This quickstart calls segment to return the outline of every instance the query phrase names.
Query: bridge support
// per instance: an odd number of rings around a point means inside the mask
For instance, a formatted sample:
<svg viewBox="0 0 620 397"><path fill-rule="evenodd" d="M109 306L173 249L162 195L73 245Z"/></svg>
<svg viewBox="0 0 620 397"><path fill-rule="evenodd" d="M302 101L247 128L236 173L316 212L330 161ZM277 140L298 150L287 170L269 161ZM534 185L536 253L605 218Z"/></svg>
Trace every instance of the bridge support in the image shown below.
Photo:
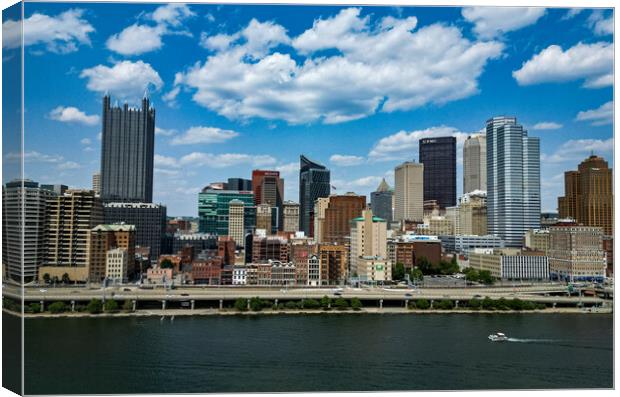
<svg viewBox="0 0 620 397"><path fill-rule="evenodd" d="M555 310L557 303L556 302L553 302L553 307Z"/></svg>
<svg viewBox="0 0 620 397"><path fill-rule="evenodd" d="M43 300L41 300L40 303L40 311L43 312L44 312L45 308L44 304L45 306L45 304Z"/></svg>
<svg viewBox="0 0 620 397"><path fill-rule="evenodd" d="M457 300L455 300L455 308L458 309L458 307L459 301Z"/></svg>
<svg viewBox="0 0 620 397"><path fill-rule="evenodd" d="M380 299L379 302L379 308L382 309L383 307L383 299Z"/></svg>
<svg viewBox="0 0 620 397"><path fill-rule="evenodd" d="M192 311L195 309L195 300L192 299L190 302L190 307ZM220 306L221 304L222 300L221 302L220 300Z"/></svg>
<svg viewBox="0 0 620 397"><path fill-rule="evenodd" d="M274 305L277 309L278 304L278 300L277 297L274 301Z"/></svg>
<svg viewBox="0 0 620 397"><path fill-rule="evenodd" d="M219 309L222 310L223 310L224 306L224 301L225 300L221 299L219 301Z"/></svg>
<svg viewBox="0 0 620 397"><path fill-rule="evenodd" d="M166 308L166 300L162 300L162 310L165 310Z"/></svg>
<svg viewBox="0 0 620 397"><path fill-rule="evenodd" d="M72 300L71 303L71 312L75 312L75 300Z"/></svg>
<svg viewBox="0 0 620 397"><path fill-rule="evenodd" d="M430 300L430 309L433 309L434 300Z"/></svg>
<svg viewBox="0 0 620 397"><path fill-rule="evenodd" d="M247 299L247 310L250 310L250 299Z"/></svg>
<svg viewBox="0 0 620 397"><path fill-rule="evenodd" d="M132 311L136 311L137 307L137 300L132 300Z"/></svg>

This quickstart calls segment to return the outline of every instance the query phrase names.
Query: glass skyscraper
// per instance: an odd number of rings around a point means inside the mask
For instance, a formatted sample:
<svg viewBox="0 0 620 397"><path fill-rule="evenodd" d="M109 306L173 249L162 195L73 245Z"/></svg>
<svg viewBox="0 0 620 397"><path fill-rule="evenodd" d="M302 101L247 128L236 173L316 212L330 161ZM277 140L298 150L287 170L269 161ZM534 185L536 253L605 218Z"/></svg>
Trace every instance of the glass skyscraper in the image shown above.
<svg viewBox="0 0 620 397"><path fill-rule="evenodd" d="M392 208L393 200L393 192L387 183L384 178L381 182L376 191L371 192L371 207L373 215L374 215L387 221L387 222L391 222L393 218Z"/></svg>
<svg viewBox="0 0 620 397"><path fill-rule="evenodd" d="M102 132L101 171L101 199L106 202L138 202L151 203L153 190L154 133L155 125L155 111L150 105L149 99L145 96L142 101L142 109L130 108L126 103L122 108L118 106L111 107L110 98L107 94L103 99Z"/></svg>
<svg viewBox="0 0 620 397"><path fill-rule="evenodd" d="M299 199L300 205L300 230L304 232L307 236L313 236L313 222L314 202L321 197L328 197L330 193L330 171L324 166L312 161L301 154L300 159Z"/></svg>
<svg viewBox="0 0 620 397"><path fill-rule="evenodd" d="M255 222L256 213L246 207L254 207L254 195L252 191L221 190L205 188L199 193L198 200L199 232L215 234L219 236L229 236L229 205L232 200L239 200L244 203L244 225L249 226Z"/></svg>
<svg viewBox="0 0 620 397"><path fill-rule="evenodd" d="M424 165L424 201L431 200L436 200L441 208L451 207L456 205L456 137L439 137L437 138L424 138L419 141L419 162Z"/></svg>
<svg viewBox="0 0 620 397"><path fill-rule="evenodd" d="M489 234L497 235L505 241L507 247L522 247L526 230L540 228L541 197L540 190L540 142L538 137L529 137L521 125L517 124L516 118L500 116L489 119L486 126L487 150L487 223Z"/></svg>

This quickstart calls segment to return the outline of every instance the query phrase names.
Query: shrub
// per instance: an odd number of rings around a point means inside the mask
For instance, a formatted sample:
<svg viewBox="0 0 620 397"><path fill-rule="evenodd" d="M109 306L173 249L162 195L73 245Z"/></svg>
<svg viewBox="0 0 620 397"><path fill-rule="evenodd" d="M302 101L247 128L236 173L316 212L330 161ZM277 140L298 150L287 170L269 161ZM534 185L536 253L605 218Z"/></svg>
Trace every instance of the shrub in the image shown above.
<svg viewBox="0 0 620 397"><path fill-rule="evenodd" d="M327 297L329 296L323 296L325 297L321 298L320 304L321 306L324 310L328 310L330 308L331 298Z"/></svg>
<svg viewBox="0 0 620 397"><path fill-rule="evenodd" d="M92 299L88 304L86 308L87 311L92 314L97 314L102 312L103 306L101 300L96 299Z"/></svg>
<svg viewBox="0 0 620 397"><path fill-rule="evenodd" d="M271 302L270 302L266 300L261 300L261 299L257 297L255 297L250 299L250 309L253 311L261 311L263 308L271 306Z"/></svg>
<svg viewBox="0 0 620 397"><path fill-rule="evenodd" d="M428 300L424 299L419 299L415 302L415 306L417 309L426 310L430 308L430 303Z"/></svg>
<svg viewBox="0 0 620 397"><path fill-rule="evenodd" d="M334 307L339 310L344 310L348 309L349 305L349 304L346 299L342 298L337 298L334 302Z"/></svg>
<svg viewBox="0 0 620 397"><path fill-rule="evenodd" d="M495 302L495 307L499 310L503 311L510 310L510 304L506 299L502 297Z"/></svg>
<svg viewBox="0 0 620 397"><path fill-rule="evenodd" d="M299 307L297 302L295 301L289 301L285 303L285 308L288 309L297 309Z"/></svg>
<svg viewBox="0 0 620 397"><path fill-rule="evenodd" d="M65 311L66 311L66 306L64 302L55 302L51 304L50 304L48 308L49 312L54 314L61 313Z"/></svg>
<svg viewBox="0 0 620 397"><path fill-rule="evenodd" d="M128 312L133 311L133 302L130 300L125 300L122 307L123 310Z"/></svg>
<svg viewBox="0 0 620 397"><path fill-rule="evenodd" d="M436 304L437 309L444 310L450 310L454 308L454 302L451 300L441 300Z"/></svg>
<svg viewBox="0 0 620 397"><path fill-rule="evenodd" d="M470 300L469 299L468 306L473 310L479 310L482 304L482 302L478 299L474 298Z"/></svg>
<svg viewBox="0 0 620 397"><path fill-rule="evenodd" d="M304 300L304 308L307 309L317 309L321 306L320 302L314 299L307 299L309 300Z"/></svg>
<svg viewBox="0 0 620 397"><path fill-rule="evenodd" d="M494 310L495 308L495 302L490 298L489 297L485 297L482 301L482 308L485 310Z"/></svg>
<svg viewBox="0 0 620 397"><path fill-rule="evenodd" d="M239 311L246 311L247 309L247 300L243 298L237 298L234 304L234 308Z"/></svg>
<svg viewBox="0 0 620 397"><path fill-rule="evenodd" d="M29 307L28 305L29 311L29 312L34 313L38 313L41 311L41 307L40 303L36 303L32 302L34 303L30 303Z"/></svg>
<svg viewBox="0 0 620 397"><path fill-rule="evenodd" d="M107 312L114 312L118 311L118 303L114 300L106 300L104 304L104 310Z"/></svg>
<svg viewBox="0 0 620 397"><path fill-rule="evenodd" d="M352 298L351 301L351 308L353 308L353 310L360 311L363 306L361 301L357 298Z"/></svg>

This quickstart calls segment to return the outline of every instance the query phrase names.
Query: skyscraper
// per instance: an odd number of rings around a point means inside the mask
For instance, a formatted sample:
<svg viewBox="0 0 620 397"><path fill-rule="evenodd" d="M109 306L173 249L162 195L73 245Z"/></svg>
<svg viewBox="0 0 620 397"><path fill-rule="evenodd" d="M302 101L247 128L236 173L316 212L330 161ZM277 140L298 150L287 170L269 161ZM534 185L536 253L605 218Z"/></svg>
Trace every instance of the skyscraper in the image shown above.
<svg viewBox="0 0 620 397"><path fill-rule="evenodd" d="M366 205L366 197L350 193L342 195L333 195L329 196L327 206L325 209L324 219L322 228L323 232L322 240L316 240L320 243L324 243L345 244L348 240L351 228L351 220L360 217Z"/></svg>
<svg viewBox="0 0 620 397"><path fill-rule="evenodd" d="M328 197L330 193L330 171L324 166L318 163L312 161L302 155L300 157L300 185L299 189L300 215L300 230L304 232L308 236L313 236L313 217L314 203L317 198L324 197Z"/></svg>
<svg viewBox="0 0 620 397"><path fill-rule="evenodd" d="M405 162L395 168L395 201L394 220L399 221L407 220L421 222L423 219L423 203L424 181L424 165L412 162Z"/></svg>
<svg viewBox="0 0 620 397"><path fill-rule="evenodd" d="M505 242L507 247L522 247L524 237L528 229L538 229L540 225L540 210L541 206L540 183L540 143L538 137L528 137L527 132L517 121L515 117L501 117L492 117L487 122L486 130L487 144L487 217L488 233L501 237Z"/></svg>
<svg viewBox="0 0 620 397"><path fill-rule="evenodd" d="M103 99L102 134L101 173L101 197L104 202L152 202L153 181L155 110L150 106L149 99L145 96L142 101L142 109L130 108L126 103L122 108L118 106L110 107L110 97L106 95Z"/></svg>
<svg viewBox="0 0 620 397"><path fill-rule="evenodd" d="M419 141L419 162L424 165L424 201L431 200L436 200L441 208L450 207L456 205L456 137L439 137L437 138L424 138Z"/></svg>
<svg viewBox="0 0 620 397"><path fill-rule="evenodd" d="M376 191L371 193L371 208L374 215L387 221L387 222L391 222L393 218L392 209L393 196L394 194L385 180L384 177L381 182Z"/></svg>
<svg viewBox="0 0 620 397"><path fill-rule="evenodd" d="M579 164L577 171L569 171L565 173L565 196L558 199L559 214L560 218L573 218L577 223L587 226L597 226L603 228L604 234L608 236L613 235L613 205L612 170L608 167L608 163L601 157L592 155Z"/></svg>
<svg viewBox="0 0 620 397"><path fill-rule="evenodd" d="M252 181L247 179L239 178L228 178L227 184L226 188L229 190L250 191L252 190Z"/></svg>
<svg viewBox="0 0 620 397"><path fill-rule="evenodd" d="M256 210L254 204L254 197L252 191L220 190L212 189L209 185L199 193L198 198L199 232L204 233L208 233L215 234L219 236L229 236L229 218L230 202L236 199L244 202L244 229L255 225ZM247 219L251 215L248 211L248 206L253 208L252 214L254 219Z"/></svg>
<svg viewBox="0 0 620 397"><path fill-rule="evenodd" d="M280 176L279 171L267 170L253 170L252 175L252 185L254 192L254 202L257 207L262 204L265 204L278 209L273 211L274 217L277 213L277 223L272 225L275 229L280 230L282 229L282 221L281 217L284 198L284 180Z"/></svg>
<svg viewBox="0 0 620 397"><path fill-rule="evenodd" d="M463 194L469 193L476 190L486 191L487 187L486 166L486 136L483 134L475 134L468 137L463 146Z"/></svg>
<svg viewBox="0 0 620 397"><path fill-rule="evenodd" d="M299 204L292 201L285 201L283 204L283 231L288 232L295 232L299 230Z"/></svg>
<svg viewBox="0 0 620 397"><path fill-rule="evenodd" d="M92 175L92 190L96 193L94 194L100 195L101 193L101 174L98 172Z"/></svg>
<svg viewBox="0 0 620 397"><path fill-rule="evenodd" d="M387 259L387 225L385 220L379 217L373 215L373 211L367 209L362 212L362 216L351 220L350 243L350 254L349 265L351 274L356 275L366 281L370 278L367 274L362 274L358 268L358 260L364 257L378 257L383 259Z"/></svg>
<svg viewBox="0 0 620 397"><path fill-rule="evenodd" d="M234 199L228 202L229 208L229 219L228 224L229 236L236 242L237 246L244 247L244 209L245 205L243 201L236 199Z"/></svg>

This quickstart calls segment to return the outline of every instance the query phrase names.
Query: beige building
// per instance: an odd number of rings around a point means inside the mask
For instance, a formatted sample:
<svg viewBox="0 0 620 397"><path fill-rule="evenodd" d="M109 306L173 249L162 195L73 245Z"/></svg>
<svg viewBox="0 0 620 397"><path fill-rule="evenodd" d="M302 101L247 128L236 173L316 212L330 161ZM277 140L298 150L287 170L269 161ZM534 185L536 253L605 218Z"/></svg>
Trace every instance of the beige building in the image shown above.
<svg viewBox="0 0 620 397"><path fill-rule="evenodd" d="M124 249L127 253L128 261L128 272L132 273L135 259L135 226L123 224L103 224L95 227L90 231L88 239L89 277L89 282L101 282L106 276L107 253L114 248Z"/></svg>
<svg viewBox="0 0 620 397"><path fill-rule="evenodd" d="M550 233L548 229L529 229L526 233L524 240L524 247L530 250L535 251L539 251L548 254L550 246Z"/></svg>
<svg viewBox="0 0 620 397"><path fill-rule="evenodd" d="M94 191L96 195L100 195L101 191L101 174L99 173L94 173L92 176L92 190Z"/></svg>
<svg viewBox="0 0 620 397"><path fill-rule="evenodd" d="M417 230L417 234L436 236L443 236L454 235L454 227L453 222L451 219L444 216L430 216L425 219L423 225L418 225Z"/></svg>
<svg viewBox="0 0 620 397"><path fill-rule="evenodd" d="M229 216L228 225L229 235L235 242L238 247L243 247L245 242L244 233L245 229L244 220L244 211L245 205L242 201L237 199L234 199L229 202Z"/></svg>
<svg viewBox="0 0 620 397"><path fill-rule="evenodd" d="M498 279L523 280L549 280L549 260L547 256L541 255L525 255L519 249L511 248L505 248L503 249L477 249L469 253L469 267L478 270L484 270L489 271L492 276Z"/></svg>
<svg viewBox="0 0 620 397"><path fill-rule="evenodd" d="M127 281L129 264L130 260L127 250L120 248L116 248L108 251L106 257L106 277L110 282L117 283L123 283Z"/></svg>
<svg viewBox="0 0 620 397"><path fill-rule="evenodd" d="M464 195L461 199L458 210L459 214L459 232L456 234L484 236L488 234L487 229L487 215L486 192L480 191L478 190Z"/></svg>
<svg viewBox="0 0 620 397"><path fill-rule="evenodd" d="M362 216L354 219L351 222L349 267L351 275L355 275L362 277L358 264L361 257L372 257L381 258L387 261L387 223L384 219L373 216L372 210L367 209L362 212ZM362 274L367 275L366 270Z"/></svg>
<svg viewBox="0 0 620 397"><path fill-rule="evenodd" d="M300 204L290 201L285 201L283 204L283 232L295 232L299 231L299 216Z"/></svg>
<svg viewBox="0 0 620 397"><path fill-rule="evenodd" d="M368 256L363 256L357 259L357 270L360 281L371 282L382 282L391 280L391 262L384 257Z"/></svg>
<svg viewBox="0 0 620 397"><path fill-rule="evenodd" d="M423 180L424 168L423 164L411 162L405 162L395 168L395 194L394 192L395 201L394 219L397 221L409 220L410 221L422 221L423 217Z"/></svg>
<svg viewBox="0 0 620 397"><path fill-rule="evenodd" d="M264 229L268 235L272 233L272 212L271 214L272 209L269 204L260 204L256 206L256 229Z"/></svg>
<svg viewBox="0 0 620 397"><path fill-rule="evenodd" d="M445 217L452 223L453 227L454 234L457 235L461 234L460 217L459 208L458 206L455 206L451 207L447 207L445 210Z"/></svg>
<svg viewBox="0 0 620 397"><path fill-rule="evenodd" d="M549 252L550 270L552 278L557 278L561 280L584 280L605 278L606 274L606 253L603 247L603 229L599 227L585 226L578 225L573 222L561 222L549 228L550 237L549 246Z"/></svg>
<svg viewBox="0 0 620 397"><path fill-rule="evenodd" d="M487 180L486 169L486 134L476 134L468 137L463 146L463 193L468 193L477 190L481 190L486 191L486 184Z"/></svg>
<svg viewBox="0 0 620 397"><path fill-rule="evenodd" d="M324 228L325 210L327 209L329 202L329 196L324 198L319 198L315 201L314 208L314 238L316 242L321 242L324 238Z"/></svg>

